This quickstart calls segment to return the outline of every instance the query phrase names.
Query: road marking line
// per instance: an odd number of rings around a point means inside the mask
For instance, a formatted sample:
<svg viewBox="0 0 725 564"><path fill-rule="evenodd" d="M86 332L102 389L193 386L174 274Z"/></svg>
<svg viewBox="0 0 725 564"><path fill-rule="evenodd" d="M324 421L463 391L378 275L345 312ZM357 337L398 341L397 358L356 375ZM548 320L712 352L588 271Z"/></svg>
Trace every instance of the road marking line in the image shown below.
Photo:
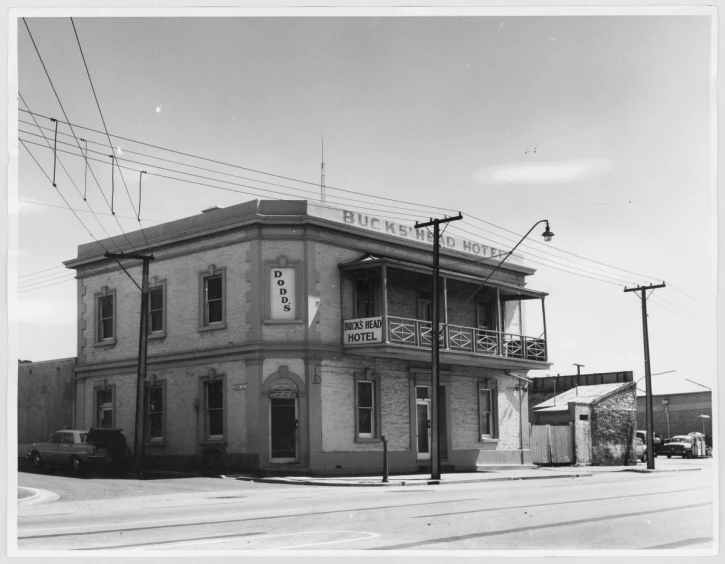
<svg viewBox="0 0 725 564"><path fill-rule="evenodd" d="M332 541L325 541L317 543L309 543L304 545L277 547L279 548L249 548L252 550L265 550L269 551L278 550L288 550L302 547L354 541L359 540L365 540L381 536L377 533L358 531L305 531L272 535L256 536L248 542L262 541L277 538L302 535L309 536L315 534L340 534L345 533L364 536L346 539L340 539ZM236 540L239 535L228 535L230 536L185 541L181 540L174 543L168 542L163 545L163 549L171 549L181 546L198 545ZM142 546L154 549L155 543L148 543L150 544L137 545L136 548ZM159 543L158 549L162 548Z"/></svg>

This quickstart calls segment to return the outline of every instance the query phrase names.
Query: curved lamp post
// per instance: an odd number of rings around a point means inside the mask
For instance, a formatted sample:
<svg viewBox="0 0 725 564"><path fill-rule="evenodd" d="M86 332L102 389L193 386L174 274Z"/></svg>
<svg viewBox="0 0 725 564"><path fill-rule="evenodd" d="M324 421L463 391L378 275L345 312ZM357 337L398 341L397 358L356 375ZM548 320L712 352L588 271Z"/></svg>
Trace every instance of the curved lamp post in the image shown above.
<svg viewBox="0 0 725 564"><path fill-rule="evenodd" d="M710 419L710 416L703 414L702 414L699 416L702 420L703 429L702 433L704 436L706 435L705 430L705 421L708 419Z"/></svg>

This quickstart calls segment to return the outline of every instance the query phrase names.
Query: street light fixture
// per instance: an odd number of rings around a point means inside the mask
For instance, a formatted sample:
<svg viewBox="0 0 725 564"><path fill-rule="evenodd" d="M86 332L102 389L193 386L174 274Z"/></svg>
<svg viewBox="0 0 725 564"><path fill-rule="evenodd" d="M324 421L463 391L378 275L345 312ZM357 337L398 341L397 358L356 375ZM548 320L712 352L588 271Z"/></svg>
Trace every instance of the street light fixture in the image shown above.
<svg viewBox="0 0 725 564"><path fill-rule="evenodd" d="M705 423L706 419L710 419L710 416L703 414L702 414L698 417L702 418L703 431L702 432L703 436L705 436L706 435L705 430Z"/></svg>

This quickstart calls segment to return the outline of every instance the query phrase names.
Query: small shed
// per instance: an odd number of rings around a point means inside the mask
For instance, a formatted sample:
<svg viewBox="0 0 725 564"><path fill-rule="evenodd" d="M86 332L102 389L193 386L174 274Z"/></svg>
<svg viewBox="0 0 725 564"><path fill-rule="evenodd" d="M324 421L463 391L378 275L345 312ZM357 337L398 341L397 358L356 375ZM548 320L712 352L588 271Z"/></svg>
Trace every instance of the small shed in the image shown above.
<svg viewBox="0 0 725 564"><path fill-rule="evenodd" d="M636 465L637 459L635 451L636 415L636 383L631 382L578 386L534 406L533 426L570 426L574 463L578 465L613 466Z"/></svg>

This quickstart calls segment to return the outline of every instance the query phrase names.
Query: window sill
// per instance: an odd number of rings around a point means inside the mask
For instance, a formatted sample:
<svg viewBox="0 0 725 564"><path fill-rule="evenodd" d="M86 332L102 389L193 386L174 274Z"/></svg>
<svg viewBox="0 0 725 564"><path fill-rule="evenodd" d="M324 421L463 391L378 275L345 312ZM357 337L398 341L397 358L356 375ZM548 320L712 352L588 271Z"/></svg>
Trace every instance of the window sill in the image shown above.
<svg viewBox="0 0 725 564"><path fill-rule="evenodd" d="M94 342L93 345L95 347L110 347L115 346L116 342L116 341L115 337L114 339L110 339L101 341Z"/></svg>
<svg viewBox="0 0 725 564"><path fill-rule="evenodd" d="M479 441L479 442L486 443L497 443L501 440L499 438L487 437L481 437Z"/></svg>
<svg viewBox="0 0 725 564"><path fill-rule="evenodd" d="M164 439L162 440L156 440L148 441L150 440L145 441L144 446L145 447L165 447L166 445L166 440Z"/></svg>
<svg viewBox="0 0 725 564"><path fill-rule="evenodd" d="M198 327L198 331L201 332L220 330L226 329L226 322L218 322L220 323L216 323Z"/></svg>
<svg viewBox="0 0 725 564"><path fill-rule="evenodd" d="M199 441L199 445L226 445L227 443L227 439L225 438L221 438L217 439L204 439Z"/></svg>
<svg viewBox="0 0 725 564"><path fill-rule="evenodd" d="M148 335L148 339L151 340L157 340L166 338L166 332L164 331L158 331L160 332L149 333Z"/></svg>
<svg viewBox="0 0 725 564"><path fill-rule="evenodd" d="M263 324L302 324L305 322L301 319L279 320L275 319L265 319Z"/></svg>
<svg viewBox="0 0 725 564"><path fill-rule="evenodd" d="M366 438L356 437L354 442L357 443L382 443L382 440L379 438Z"/></svg>

